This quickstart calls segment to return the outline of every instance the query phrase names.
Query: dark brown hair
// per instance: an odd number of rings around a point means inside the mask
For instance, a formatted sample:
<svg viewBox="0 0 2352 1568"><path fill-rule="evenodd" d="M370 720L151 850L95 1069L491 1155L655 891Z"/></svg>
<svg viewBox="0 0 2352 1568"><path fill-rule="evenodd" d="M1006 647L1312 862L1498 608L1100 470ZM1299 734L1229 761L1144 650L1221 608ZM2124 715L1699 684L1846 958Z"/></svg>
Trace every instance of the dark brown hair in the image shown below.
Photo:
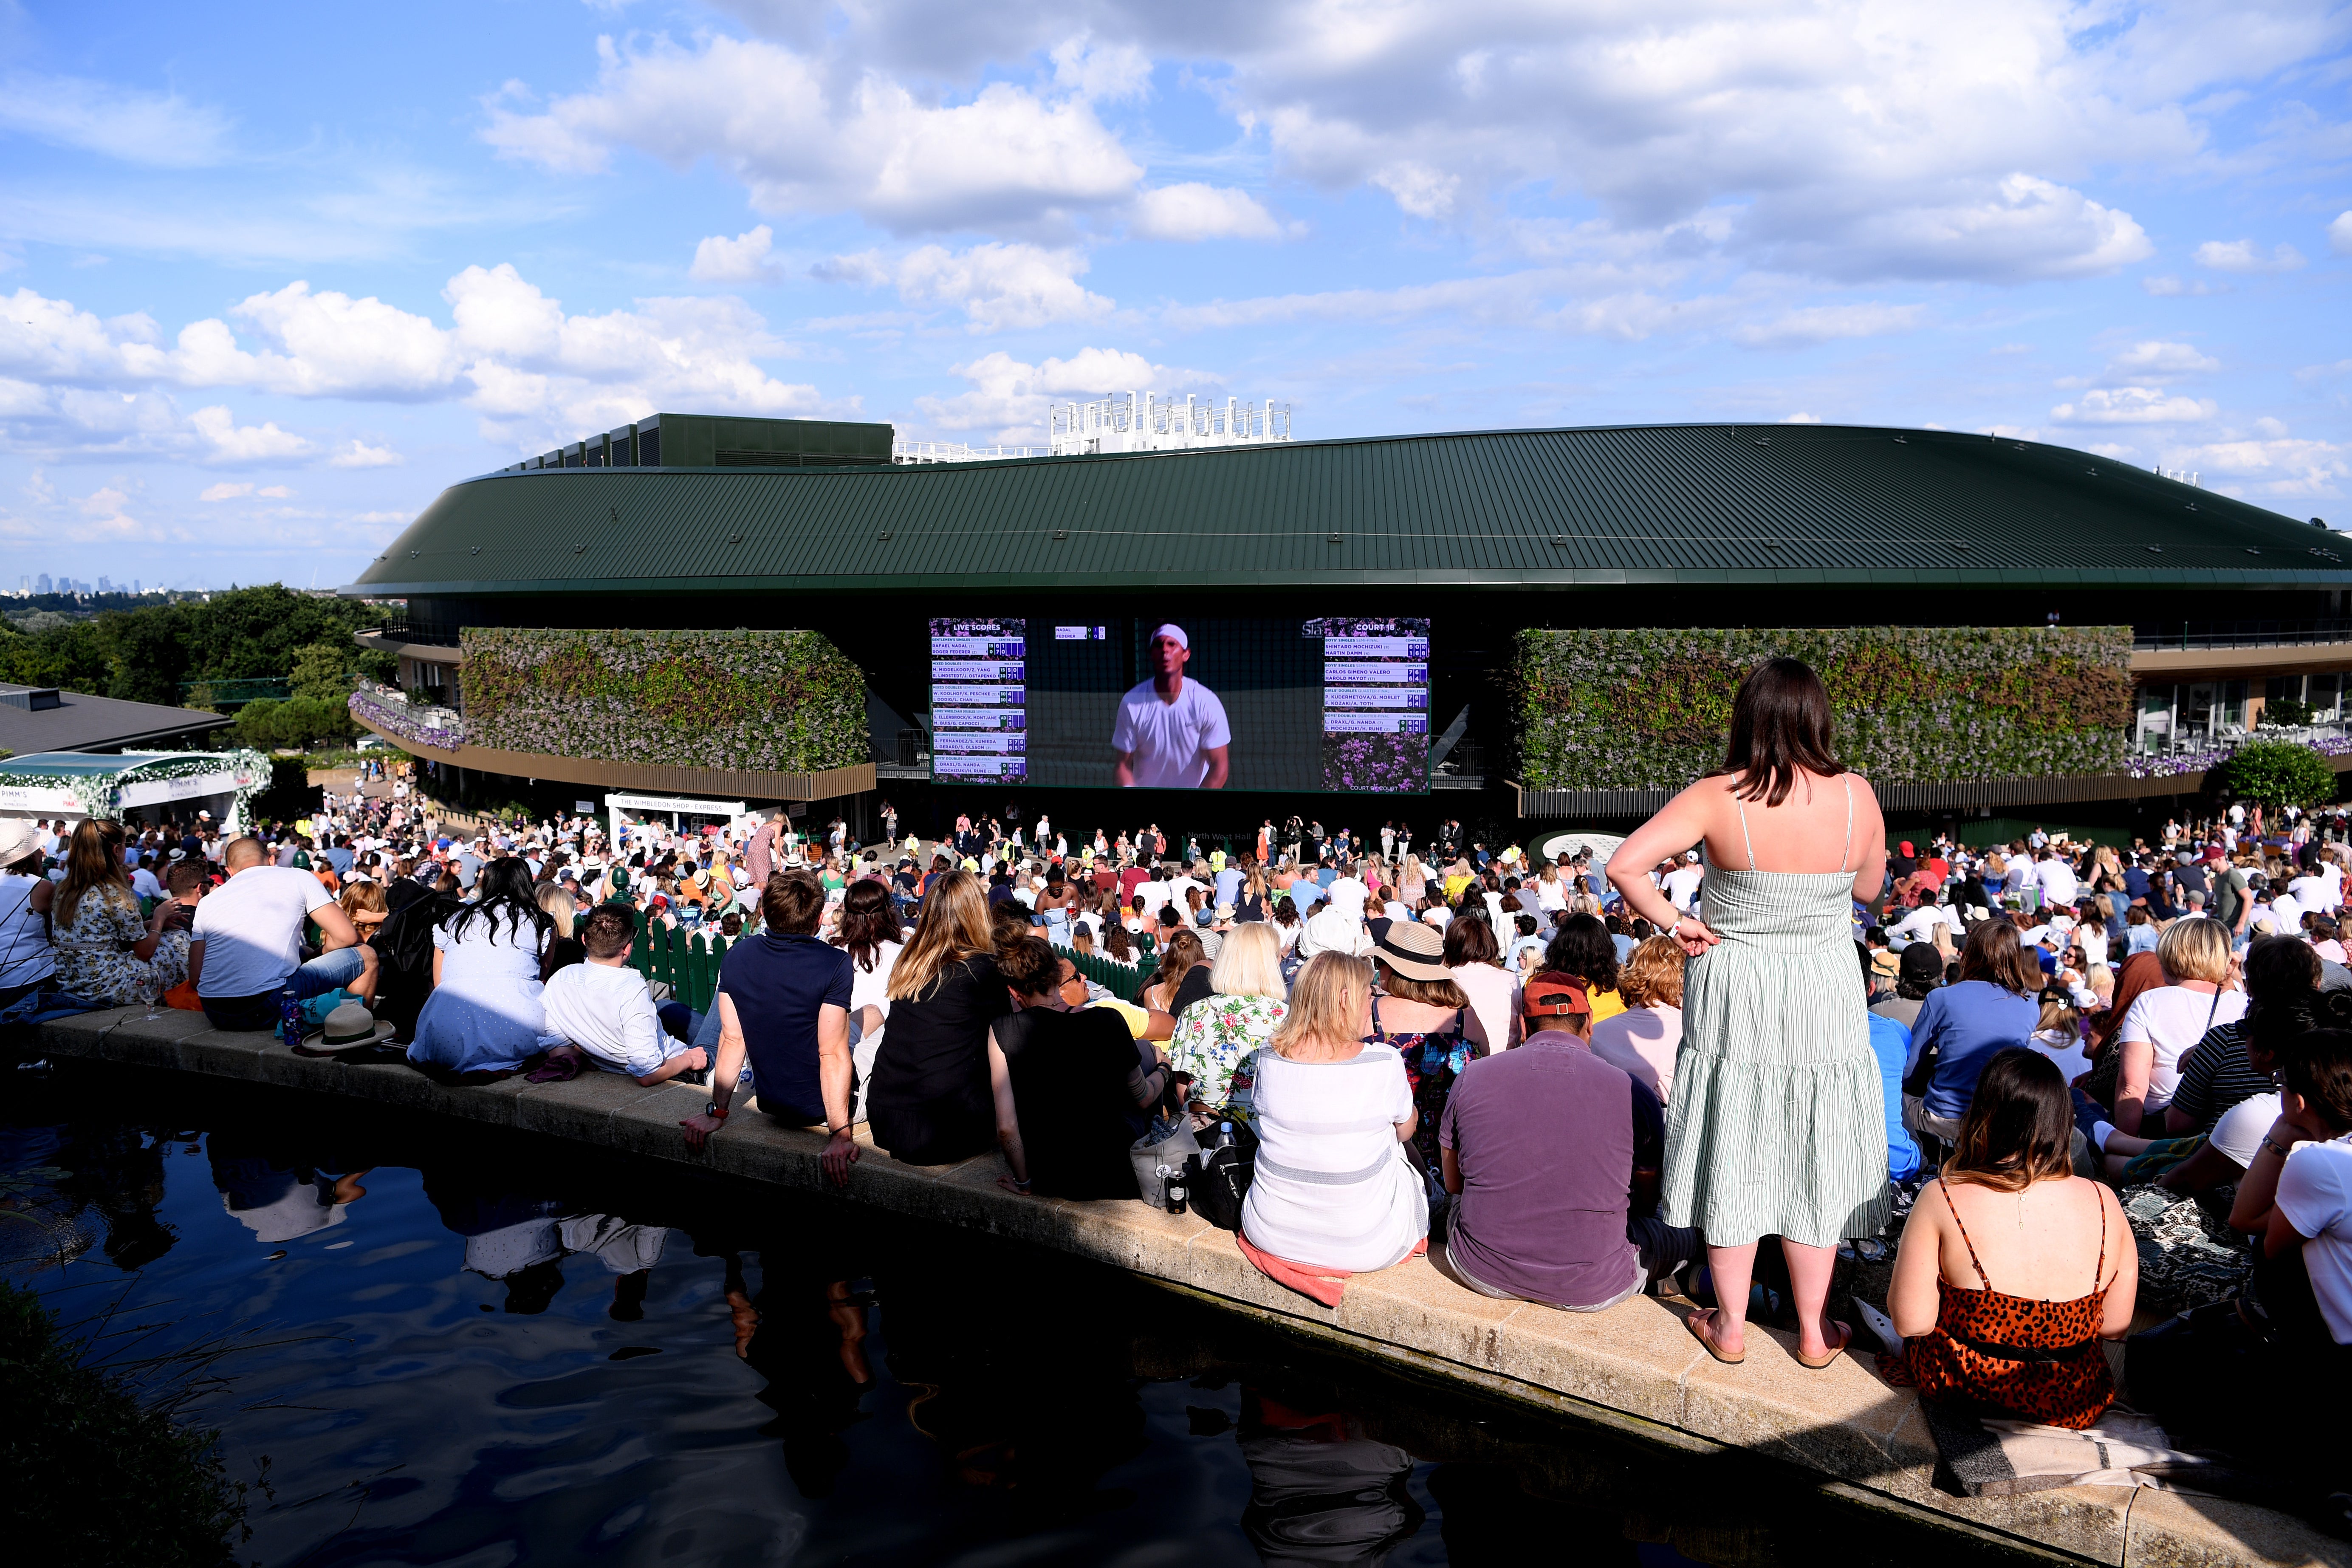
<svg viewBox="0 0 2352 1568"><path fill-rule="evenodd" d="M635 910L627 905L606 903L594 908L587 918L582 932L582 940L588 956L600 960L616 957L629 947L636 933L637 921Z"/></svg>
<svg viewBox="0 0 2352 1568"><path fill-rule="evenodd" d="M821 883L813 874L803 870L772 873L763 888L761 901L761 915L769 930L777 934L808 934L816 931L826 898Z"/></svg>
<svg viewBox="0 0 2352 1568"><path fill-rule="evenodd" d="M2025 957L2018 929L2006 920L1982 921L1971 928L1959 961L1960 981L1986 981L2020 996L2039 989L2038 961Z"/></svg>
<svg viewBox="0 0 2352 1568"><path fill-rule="evenodd" d="M1847 771L1833 756L1833 721L1828 696L1817 674L1802 661L1786 657L1773 658L1751 670L1741 683L1736 698L1723 772L1735 776L1738 797L1778 806L1787 799L1801 769L1822 776L1836 775Z"/></svg>
<svg viewBox="0 0 2352 1568"><path fill-rule="evenodd" d="M858 969L871 973L878 958L880 944L899 940L901 930L888 890L879 882L866 878L850 885L845 893L838 931L834 939L835 945L846 949Z"/></svg>
<svg viewBox="0 0 2352 1568"><path fill-rule="evenodd" d="M2352 1131L2352 1029L2325 1028L2307 1033L2286 1048L2282 1070L2285 1085L2337 1133Z"/></svg>
<svg viewBox="0 0 2352 1568"><path fill-rule="evenodd" d="M1048 942L1035 936L1022 936L1001 944L995 956L998 973L1013 993L1024 997L1047 996L1056 989L1060 982L1059 961Z"/></svg>
<svg viewBox="0 0 2352 1568"><path fill-rule="evenodd" d="M2066 1084L2056 1064L2033 1050L2010 1047L1996 1053L1980 1075L1957 1134L1954 1152L1938 1173L1947 1184L1973 1183L2001 1192L2019 1193L2038 1181L2071 1175L2074 1120Z"/></svg>
<svg viewBox="0 0 2352 1568"><path fill-rule="evenodd" d="M1483 917L1449 921L1444 935L1443 950L1444 961L1449 968L1475 963L1498 963L1499 949L1491 923Z"/></svg>

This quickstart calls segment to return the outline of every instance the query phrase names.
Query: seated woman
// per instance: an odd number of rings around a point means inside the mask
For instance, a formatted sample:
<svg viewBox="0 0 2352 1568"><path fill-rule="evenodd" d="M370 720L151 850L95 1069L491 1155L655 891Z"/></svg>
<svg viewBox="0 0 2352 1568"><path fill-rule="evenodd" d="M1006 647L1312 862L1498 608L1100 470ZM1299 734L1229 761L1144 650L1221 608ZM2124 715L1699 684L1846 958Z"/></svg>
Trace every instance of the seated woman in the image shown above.
<svg viewBox="0 0 2352 1568"><path fill-rule="evenodd" d="M433 989L419 1014L407 1057L414 1065L457 1074L512 1072L561 1038L547 1029L542 996L541 964L552 939L552 922L538 904L526 861L509 857L485 864L477 879L478 899L449 914L434 931Z"/></svg>
<svg viewBox="0 0 2352 1568"><path fill-rule="evenodd" d="M1955 1402L1991 1414L2077 1430L2094 1424L2116 1397L2102 1340L2123 1338L2130 1327L2136 1300L2137 1258L2130 1229L2112 1190L2071 1173L2072 1103L2059 1068L2044 1056L2019 1047L2000 1049L1979 1075L1950 1159L1922 1191L1904 1231L1889 1292L1889 1316L1906 1342L1901 1369L1925 1399Z"/></svg>
<svg viewBox="0 0 2352 1568"><path fill-rule="evenodd" d="M968 871L951 870L934 876L912 935L892 966L886 990L890 1013L864 1103L875 1142L902 1163L926 1165L956 1163L985 1152L995 1144L995 1110L987 1052L989 1026L1012 1007L994 961L990 916L980 879Z"/></svg>
<svg viewBox="0 0 2352 1568"><path fill-rule="evenodd" d="M1165 938L1154 973L1142 989L1139 1000L1149 1008L1179 1016L1192 1004L1213 993L1211 967L1199 935L1189 930L1178 929Z"/></svg>
<svg viewBox="0 0 2352 1568"><path fill-rule="evenodd" d="M97 1006L154 1003L186 977L190 938L186 931L163 931L163 911L142 921L120 849L98 821L86 819L75 828L67 850L67 874L53 894L51 915L57 985Z"/></svg>
<svg viewBox="0 0 2352 1568"><path fill-rule="evenodd" d="M1253 1097L1260 1143L1243 1213L1242 1236L1249 1245L1275 1258L1311 1268L1361 1272L1391 1267L1425 1247L1429 1218L1424 1171L1403 1148L1419 1123L1402 1058L1393 1047L1366 1040L1372 1028L1371 970L1360 959L1325 952L1311 960L1294 981L1287 1014L1260 1054Z"/></svg>
<svg viewBox="0 0 2352 1568"><path fill-rule="evenodd" d="M988 1061L997 1136L1013 1173L1000 1182L1013 1191L1079 1199L1133 1197L1137 1189L1129 1148L1148 1128L1150 1109L1164 1095L1169 1075L1164 1062L1144 1070L1123 1020L1106 1010L1071 1007L1059 994L1062 962L1044 940L1026 936L1000 949L995 962L1013 1009L988 1026Z"/></svg>
<svg viewBox="0 0 2352 1568"><path fill-rule="evenodd" d="M1591 1008L1591 1016L1595 1026L1626 1009L1626 1003L1618 988L1620 963L1612 935L1600 917L1588 913L1573 913L1561 920L1546 950L1542 973L1567 977L1586 994Z"/></svg>
<svg viewBox="0 0 2352 1568"><path fill-rule="evenodd" d="M1681 1039L1684 974L1687 957L1680 943L1669 937L1653 935L1638 944L1620 972L1619 989L1627 1009L1591 1028L1591 1054L1630 1073L1664 1104L1670 1100L1675 1059Z"/></svg>
<svg viewBox="0 0 2352 1568"><path fill-rule="evenodd" d="M1924 1105L1917 1128L1948 1143L1955 1140L1981 1071L2000 1049L2024 1047L2040 1023L2038 963L2022 947L2018 928L2007 919L1981 921L1971 928L1960 959L1958 981L1934 989L1922 1004L1911 1030L1909 1082L1916 1086L1925 1073Z"/></svg>
<svg viewBox="0 0 2352 1568"><path fill-rule="evenodd" d="M1426 1169L1438 1166L1437 1127L1455 1078L1479 1052L1473 1044L1469 1000L1444 962L1444 936L1429 927L1397 921L1372 946L1377 984L1367 1042L1388 1045L1400 1051L1414 1092L1414 1107L1422 1123L1414 1140Z"/></svg>
<svg viewBox="0 0 2352 1568"><path fill-rule="evenodd" d="M2113 1104L2115 1124L2126 1132L2153 1138L2168 1131L2165 1116L2179 1082L2181 1061L2217 1026L2236 1023L2246 1012L2247 999L2233 973L2229 931L2217 921L2202 918L2177 920L2167 928L2156 950L2167 984L2145 992L2133 1002L2114 1036L2120 1057Z"/></svg>
<svg viewBox="0 0 2352 1568"><path fill-rule="evenodd" d="M1281 945L1271 924L1261 921L1238 926L1231 931L1209 977L1215 994L1192 1004L1176 1018L1170 1056L1177 1071L1192 1075L1190 1103L1202 1117L1238 1098L1246 1115L1250 1075L1237 1073L1244 1060L1266 1044L1286 1013L1287 987L1281 974Z"/></svg>

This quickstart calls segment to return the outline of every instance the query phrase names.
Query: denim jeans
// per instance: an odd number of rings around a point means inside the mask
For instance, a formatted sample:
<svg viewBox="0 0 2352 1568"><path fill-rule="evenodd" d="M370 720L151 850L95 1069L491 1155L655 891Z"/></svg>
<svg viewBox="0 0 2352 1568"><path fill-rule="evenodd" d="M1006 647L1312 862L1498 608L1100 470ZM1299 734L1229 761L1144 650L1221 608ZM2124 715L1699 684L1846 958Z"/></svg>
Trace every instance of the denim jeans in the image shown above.
<svg viewBox="0 0 2352 1568"><path fill-rule="evenodd" d="M365 965L362 949L356 945L326 952L295 969L281 987L248 997L200 997L206 1016L215 1028L232 1032L257 1032L276 1029L278 1022L278 997L282 989L290 988L299 1000L320 995L356 981Z"/></svg>

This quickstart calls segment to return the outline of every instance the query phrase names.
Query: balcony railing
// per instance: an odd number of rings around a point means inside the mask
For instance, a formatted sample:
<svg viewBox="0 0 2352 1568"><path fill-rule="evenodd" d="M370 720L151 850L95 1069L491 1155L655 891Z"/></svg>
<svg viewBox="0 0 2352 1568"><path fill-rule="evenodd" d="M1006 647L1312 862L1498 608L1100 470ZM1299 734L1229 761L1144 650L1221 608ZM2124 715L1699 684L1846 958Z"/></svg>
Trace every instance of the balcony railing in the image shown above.
<svg viewBox="0 0 2352 1568"><path fill-rule="evenodd" d="M376 637L397 643L415 643L455 647L460 644L458 628L428 623L414 622L388 622L375 627L360 629L355 636Z"/></svg>
<svg viewBox="0 0 2352 1568"><path fill-rule="evenodd" d="M2134 646L2137 651L2189 651L2352 642L2352 618L2186 623L2176 628L2135 634Z"/></svg>
<svg viewBox="0 0 2352 1568"><path fill-rule="evenodd" d="M411 701L404 692L363 680L357 685L349 701L350 711L359 721L399 740L452 752L464 745L464 721L455 710Z"/></svg>

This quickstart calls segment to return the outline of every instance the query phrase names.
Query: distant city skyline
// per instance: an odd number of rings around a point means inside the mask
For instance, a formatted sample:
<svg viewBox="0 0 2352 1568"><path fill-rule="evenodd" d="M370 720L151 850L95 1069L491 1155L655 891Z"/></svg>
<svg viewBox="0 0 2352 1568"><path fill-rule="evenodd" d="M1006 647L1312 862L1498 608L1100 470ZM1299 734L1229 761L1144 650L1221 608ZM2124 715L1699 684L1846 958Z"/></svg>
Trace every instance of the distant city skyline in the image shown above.
<svg viewBox="0 0 2352 1568"><path fill-rule="evenodd" d="M2255 16L2181 2L2109 10L2047 0L1885 10L1848 0L1606 8L1469 3L1180 8L1116 0L1015 12L884 0L816 13L748 0L530 0L376 15L312 7L258 28L241 8L24 0L2 11L0 294L0 549L72 583L125 574L174 587L346 583L447 483L656 410L887 419L910 440L1043 444L1051 405L1140 391L1287 404L1301 439L1427 430L1664 421L1825 421L1996 431L2084 447L2300 516L2352 523L2352 361L2340 340L2352 276L2352 164L2346 163L2352 9L2279 0Z"/></svg>

